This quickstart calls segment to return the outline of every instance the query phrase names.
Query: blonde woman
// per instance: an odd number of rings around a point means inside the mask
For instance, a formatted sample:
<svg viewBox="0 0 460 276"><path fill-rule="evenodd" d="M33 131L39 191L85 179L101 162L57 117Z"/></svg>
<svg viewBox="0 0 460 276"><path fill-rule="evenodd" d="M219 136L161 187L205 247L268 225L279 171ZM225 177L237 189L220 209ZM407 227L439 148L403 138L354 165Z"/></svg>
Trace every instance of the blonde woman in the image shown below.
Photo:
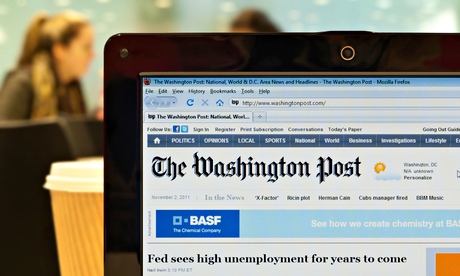
<svg viewBox="0 0 460 276"><path fill-rule="evenodd" d="M93 57L93 30L88 21L82 16L74 12L64 12L52 16L38 15L32 21L28 29L21 54L16 68L6 75L0 94L0 119L33 119L63 115L86 115L86 109L79 80L81 76L85 74Z"/></svg>

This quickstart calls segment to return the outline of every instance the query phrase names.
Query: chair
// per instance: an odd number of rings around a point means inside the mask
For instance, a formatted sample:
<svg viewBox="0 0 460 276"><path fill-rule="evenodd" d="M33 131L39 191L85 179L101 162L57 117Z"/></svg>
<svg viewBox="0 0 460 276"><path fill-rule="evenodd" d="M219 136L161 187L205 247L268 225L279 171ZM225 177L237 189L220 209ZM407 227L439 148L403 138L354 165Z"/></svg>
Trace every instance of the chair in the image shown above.
<svg viewBox="0 0 460 276"><path fill-rule="evenodd" d="M75 158L79 158L99 156L103 156L103 122L98 120L86 118L76 118L62 117L57 120L63 129L70 146L72 153Z"/></svg>
<svg viewBox="0 0 460 276"><path fill-rule="evenodd" d="M93 144L93 150L94 150L92 154L96 156L103 156L104 152L104 125L102 121L92 119L94 120L88 120L86 124L89 131L90 137Z"/></svg>
<svg viewBox="0 0 460 276"><path fill-rule="evenodd" d="M72 160L73 156L62 128L56 121L19 121L17 122L0 122L0 217L1 221L0 232L0 250L2 251L0 261L0 275L59 275L59 265L52 216L51 204L49 192L43 188L46 176L49 172L51 164L56 161Z"/></svg>

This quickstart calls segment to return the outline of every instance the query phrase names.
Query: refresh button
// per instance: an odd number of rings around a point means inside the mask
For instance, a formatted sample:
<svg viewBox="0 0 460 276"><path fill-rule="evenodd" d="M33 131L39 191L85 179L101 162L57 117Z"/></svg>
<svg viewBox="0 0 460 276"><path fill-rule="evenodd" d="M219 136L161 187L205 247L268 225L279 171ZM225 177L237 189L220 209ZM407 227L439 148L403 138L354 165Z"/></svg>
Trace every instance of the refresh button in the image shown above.
<svg viewBox="0 0 460 276"><path fill-rule="evenodd" d="M186 102L187 105L189 106L193 106L194 104L194 99L188 99Z"/></svg>

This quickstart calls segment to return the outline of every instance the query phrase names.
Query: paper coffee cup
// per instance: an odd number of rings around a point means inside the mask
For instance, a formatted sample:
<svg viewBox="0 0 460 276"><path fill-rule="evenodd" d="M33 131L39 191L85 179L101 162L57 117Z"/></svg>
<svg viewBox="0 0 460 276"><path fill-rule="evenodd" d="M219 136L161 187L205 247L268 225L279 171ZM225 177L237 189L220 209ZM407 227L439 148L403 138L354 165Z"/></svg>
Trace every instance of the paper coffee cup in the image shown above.
<svg viewBox="0 0 460 276"><path fill-rule="evenodd" d="M45 188L50 190L57 243L61 276L98 275L103 275L103 163L101 159L99 160L52 163L50 174L46 178Z"/></svg>

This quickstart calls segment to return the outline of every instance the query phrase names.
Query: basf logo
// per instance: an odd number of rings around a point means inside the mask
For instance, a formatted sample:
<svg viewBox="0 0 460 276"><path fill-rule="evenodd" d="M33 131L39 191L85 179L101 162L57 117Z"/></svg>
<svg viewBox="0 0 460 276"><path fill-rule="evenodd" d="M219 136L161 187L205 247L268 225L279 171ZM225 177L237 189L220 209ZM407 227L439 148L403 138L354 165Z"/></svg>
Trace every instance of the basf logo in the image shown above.
<svg viewBox="0 0 460 276"><path fill-rule="evenodd" d="M209 225L207 226L213 225L217 225L222 221L222 217L220 216L213 216L209 215L211 216L191 216L188 218L184 218L181 216L173 216L173 225L177 225L176 226L185 224L194 225Z"/></svg>
<svg viewBox="0 0 460 276"><path fill-rule="evenodd" d="M239 237L239 210L156 210L156 234L158 238L166 238L170 237L183 238L214 237Z"/></svg>

